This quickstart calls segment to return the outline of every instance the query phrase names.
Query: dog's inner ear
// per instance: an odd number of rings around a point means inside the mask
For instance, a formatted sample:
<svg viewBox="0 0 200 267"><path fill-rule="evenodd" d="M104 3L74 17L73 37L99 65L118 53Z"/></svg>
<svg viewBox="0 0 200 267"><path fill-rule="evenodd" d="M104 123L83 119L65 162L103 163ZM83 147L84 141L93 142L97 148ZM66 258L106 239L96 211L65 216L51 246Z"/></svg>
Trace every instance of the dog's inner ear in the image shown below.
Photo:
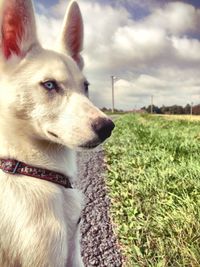
<svg viewBox="0 0 200 267"><path fill-rule="evenodd" d="M67 11L65 18L62 32L61 37L61 50L68 54L69 55L75 60L78 65L80 69L82 69L84 64L81 56L80 53L83 49L83 34L84 36L83 29L83 22L81 13L78 4L74 1L73 0Z"/></svg>
<svg viewBox="0 0 200 267"><path fill-rule="evenodd" d="M36 31L35 21L32 3L31 0L24 1L20 0L4 0L3 6L3 10L1 28L1 46L2 52L6 59L7 59L13 54L21 57L25 56L25 55L32 45L37 42Z"/></svg>

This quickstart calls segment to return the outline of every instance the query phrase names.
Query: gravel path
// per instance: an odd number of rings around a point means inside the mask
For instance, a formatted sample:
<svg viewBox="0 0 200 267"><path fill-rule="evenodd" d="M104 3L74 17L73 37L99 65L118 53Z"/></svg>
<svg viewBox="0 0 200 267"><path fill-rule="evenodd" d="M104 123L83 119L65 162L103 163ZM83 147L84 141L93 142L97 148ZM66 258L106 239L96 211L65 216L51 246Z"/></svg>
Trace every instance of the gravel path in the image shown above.
<svg viewBox="0 0 200 267"><path fill-rule="evenodd" d="M98 266L99 267L122 267L122 259L115 235L114 235L109 213L110 200L107 195L104 178L105 168L103 159L104 155L101 147L95 151L83 152L79 153L78 157L79 175L78 174L79 180L79 188L86 194L86 205L83 212L81 228L82 240L82 256L86 267Z"/></svg>

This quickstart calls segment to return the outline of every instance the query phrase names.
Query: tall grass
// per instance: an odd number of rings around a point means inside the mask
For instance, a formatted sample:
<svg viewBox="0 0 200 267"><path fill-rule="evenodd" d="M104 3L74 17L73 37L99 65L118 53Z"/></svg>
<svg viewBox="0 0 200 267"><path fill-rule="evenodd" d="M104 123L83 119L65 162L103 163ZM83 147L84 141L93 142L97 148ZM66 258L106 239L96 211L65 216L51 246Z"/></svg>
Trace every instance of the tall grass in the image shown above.
<svg viewBox="0 0 200 267"><path fill-rule="evenodd" d="M116 121L116 129L110 141L105 145L106 153L106 159L108 166L108 178L107 182L112 202L112 215L123 251L128 262L124 265L134 267L141 266L154 267L175 266L200 266L200 123L195 121L175 120L167 120L161 117L155 117L147 115L125 115Z"/></svg>

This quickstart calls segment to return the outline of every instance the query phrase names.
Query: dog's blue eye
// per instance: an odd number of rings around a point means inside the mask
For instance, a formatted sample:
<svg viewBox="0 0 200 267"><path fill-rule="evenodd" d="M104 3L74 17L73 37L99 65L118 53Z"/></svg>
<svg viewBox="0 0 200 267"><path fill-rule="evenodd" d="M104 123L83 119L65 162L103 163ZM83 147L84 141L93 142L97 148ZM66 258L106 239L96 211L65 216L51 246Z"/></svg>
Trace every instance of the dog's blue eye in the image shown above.
<svg viewBox="0 0 200 267"><path fill-rule="evenodd" d="M56 90L57 91L58 90L58 86L56 82L54 81L45 81L47 82L43 82L41 83L43 87L49 91Z"/></svg>
<svg viewBox="0 0 200 267"><path fill-rule="evenodd" d="M44 84L46 88L50 90L54 89L54 87L55 87L53 82L47 82Z"/></svg>

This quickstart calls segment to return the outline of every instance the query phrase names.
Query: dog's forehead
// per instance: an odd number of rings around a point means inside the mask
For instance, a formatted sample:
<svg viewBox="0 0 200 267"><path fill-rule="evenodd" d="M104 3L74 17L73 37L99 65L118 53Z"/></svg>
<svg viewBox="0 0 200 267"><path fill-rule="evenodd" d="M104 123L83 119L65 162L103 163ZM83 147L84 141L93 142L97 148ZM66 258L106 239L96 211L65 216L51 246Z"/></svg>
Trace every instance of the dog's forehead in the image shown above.
<svg viewBox="0 0 200 267"><path fill-rule="evenodd" d="M42 54L33 55L31 56L35 59L34 60L31 67L33 70L36 76L38 76L38 79L54 79L60 82L65 82L73 80L76 82L80 82L84 80L84 77L80 70L73 59L69 56L59 53L52 51L46 50L41 53Z"/></svg>

